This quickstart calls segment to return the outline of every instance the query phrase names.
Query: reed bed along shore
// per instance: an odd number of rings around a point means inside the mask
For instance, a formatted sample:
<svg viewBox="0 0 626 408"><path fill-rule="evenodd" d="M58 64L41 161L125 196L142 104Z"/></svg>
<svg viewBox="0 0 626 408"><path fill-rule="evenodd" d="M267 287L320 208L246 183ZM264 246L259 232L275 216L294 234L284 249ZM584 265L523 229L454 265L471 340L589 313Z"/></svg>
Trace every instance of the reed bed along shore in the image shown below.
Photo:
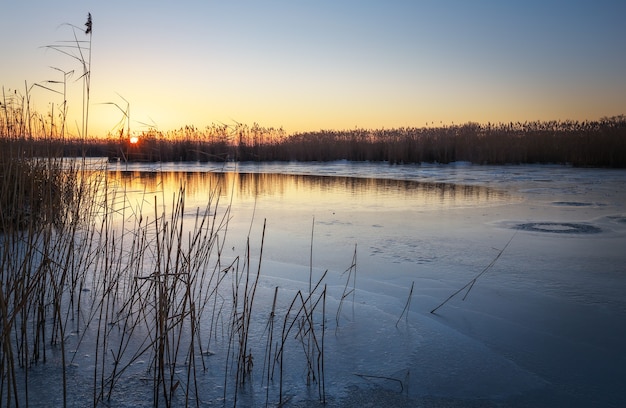
<svg viewBox="0 0 626 408"><path fill-rule="evenodd" d="M73 137L68 134L63 114L54 121L54 112L44 115L29 111L29 97L16 93L5 95L1 107L0 138L6 141L28 142L36 155L45 155L52 147L65 156L107 157L112 160L129 161L192 161L209 162L232 161L329 161L340 160L400 163L446 163L462 161L478 164L566 164L577 166L610 167L626 167L626 115L603 118L596 121L543 121L487 124L471 123L436 127L379 129L324 130L289 134L282 129L237 123L232 125L214 124L201 129L189 125L169 132L151 129L130 134L130 129L122 127L116 135L109 134L104 137Z"/></svg>

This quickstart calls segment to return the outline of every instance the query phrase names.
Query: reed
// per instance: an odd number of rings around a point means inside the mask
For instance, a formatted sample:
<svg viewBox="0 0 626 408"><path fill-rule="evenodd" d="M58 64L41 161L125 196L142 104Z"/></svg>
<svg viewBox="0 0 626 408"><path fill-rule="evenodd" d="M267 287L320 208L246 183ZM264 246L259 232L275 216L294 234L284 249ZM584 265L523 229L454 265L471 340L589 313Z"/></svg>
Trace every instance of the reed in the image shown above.
<svg viewBox="0 0 626 408"><path fill-rule="evenodd" d="M271 312L270 312L266 326L267 337L266 346L266 350L264 354L264 359L262 373L263 373L262 386L265 383L266 388L265 403L266 408L269 404L269 393L270 389L269 385L272 378L272 347L274 339L274 324L276 313L276 305L278 294L278 286L277 286L274 293Z"/></svg>
<svg viewBox="0 0 626 408"><path fill-rule="evenodd" d="M24 380L25 399L28 395L28 375L31 365L46 362L48 345L60 348L62 366L65 367L65 344L67 321L65 306L72 280L77 281L69 271L69 267L80 248L74 245L73 234L90 210L89 205L81 205L89 194L94 193L84 188L86 181L75 166L75 162L58 158L36 158L27 156L24 149L3 150L0 160L0 174L2 178L2 187L0 205L0 248L2 255L0 262L0 307L3 313L2 333L3 337L2 364L0 391L8 405L20 400L16 385L16 375ZM67 385L66 371L62 369L63 398L66 402ZM83 196L76 194L82 188ZM22 370L18 376L16 366Z"/></svg>
<svg viewBox="0 0 626 408"><path fill-rule="evenodd" d="M300 289L291 301L283 320L281 343L277 348L274 360L279 369L279 405L285 404L284 381L284 375L287 368L284 359L287 348L288 339L293 330L296 330L295 337L301 343L306 364L306 371L307 385L314 383L318 384L319 399L325 402L325 394L321 393L325 390L324 364L323 341L318 340L319 335L315 331L315 312L322 307L322 321L325 321L325 310L326 288L318 294L317 290L321 285L328 271L325 271L306 297ZM309 348L306 347L306 339L311 337L313 346ZM325 330L325 324L321 327Z"/></svg>
<svg viewBox="0 0 626 408"><path fill-rule="evenodd" d="M502 255L507 248L508 248L516 234L515 232L509 240L505 245L498 253L490 263L479 273L475 277L462 287L453 293L441 303L436 307L430 311L431 314L435 314L435 312L447 303L453 298L465 290L466 290L465 294L462 299L462 301L466 299L477 280L494 266L497 261ZM412 292L413 287L412 285L411 292ZM410 302L410 296L409 299Z"/></svg>
<svg viewBox="0 0 626 408"><path fill-rule="evenodd" d="M356 292L356 283L357 261L357 244L355 247L351 264L342 274L347 275L346 280L337 311L336 316L336 326L338 329L343 306L345 299L352 295L352 307L353 305L352 313L354 318L354 300ZM352 288L349 290L350 282L352 280Z"/></svg>
<svg viewBox="0 0 626 408"><path fill-rule="evenodd" d="M67 112L67 100L57 106L60 128L54 121L54 112L43 115L32 111L30 89L25 85L25 91L4 90L1 105L0 135L9 138L29 137L32 141L33 149L41 150L45 148L43 141L54 140L57 149L67 155L102 157L124 161L186 161L209 162L240 161L326 161L341 160L398 163L448 163L456 161L465 161L477 164L520 164L531 163L570 164L575 166L626 167L626 116L620 115L592 121L544 121L482 124L471 122L459 125L420 128L325 130L288 134L281 128L263 127L255 123L251 126L239 123L233 125L213 124L202 129L190 126L162 132L148 124L148 130L133 133L139 142L130 144L129 103L124 110L115 104L124 116L115 135L85 136L89 110L85 110L84 127L78 137L67 135L65 120ZM87 83L90 64L80 53L75 57L84 69L83 77ZM71 48L90 52L91 47L78 41ZM60 93L47 84L33 84ZM64 83L69 73L64 71Z"/></svg>
<svg viewBox="0 0 626 408"><path fill-rule="evenodd" d="M314 282L311 268L309 289L297 292L287 308L279 308L279 289L275 291L265 333L260 337L251 330L255 324L256 294L262 267L265 226L260 241L258 262L253 269L251 236L243 257L224 256L224 245L230 218L230 207L220 210L218 189L207 197L207 206L190 211L185 206L185 184L169 199L160 191L144 191L137 199L101 163L92 167L84 160L17 158L2 160L3 198L0 214L0 309L2 313L0 357L0 400L4 406L28 404L32 396L29 379L33 364L58 364L58 377L60 406L76 399L68 384L86 354L92 370L88 378L92 406L112 404L121 386L133 375L140 375L152 391L153 406L197 405L209 397L199 383L206 372L220 369L212 363L213 349L223 351L224 400L237 405L242 387L252 387L256 375L266 387L266 404L275 398L281 403L286 402L285 375L290 368L284 354L291 353L289 361L300 360L306 372L307 385L316 386L320 401L325 401L325 347L327 287L324 283L327 271ZM347 280L355 286L356 254ZM263 354L263 370L255 370L254 360ZM276 320L283 321L276 343ZM271 394L271 383L278 383L277 394ZM49 360L51 353L60 356L57 362ZM257 349L264 342L265 352ZM143 360L148 367L140 368Z"/></svg>
<svg viewBox="0 0 626 408"><path fill-rule="evenodd" d="M93 23L91 13L88 13L86 21L84 25L84 29L73 24L68 23L62 24L70 28L72 35L72 39L61 41L44 47L55 51L69 57L79 63L82 73L80 77L82 84L82 105L81 126L79 130L80 138L84 140L88 137L88 129L91 81L92 57L92 45ZM88 36L88 40L79 39L78 31ZM67 104L65 100L63 104L65 115L67 112Z"/></svg>
<svg viewBox="0 0 626 408"><path fill-rule="evenodd" d="M406 315L407 322L408 320L408 315L410 307L412 297L414 288L414 284L415 282L413 281L410 289L408 297L402 312L399 317L396 323L396 328L400 322L402 318L402 316Z"/></svg>
<svg viewBox="0 0 626 408"><path fill-rule="evenodd" d="M621 115L594 121L558 121L486 124L470 123L448 126L416 128L338 130L323 130L312 132L286 134L282 129L266 128L255 125L251 127L241 124L235 126L213 125L200 130L190 125L174 131L161 132L153 129L137 134L139 144L130 144L127 140L112 136L107 139L95 139L84 142L89 155L118 157L123 160L142 161L326 161L340 160L398 163L448 163L456 161L465 161L477 164L520 164L531 163L570 164L575 166L626 167L626 117Z"/></svg>

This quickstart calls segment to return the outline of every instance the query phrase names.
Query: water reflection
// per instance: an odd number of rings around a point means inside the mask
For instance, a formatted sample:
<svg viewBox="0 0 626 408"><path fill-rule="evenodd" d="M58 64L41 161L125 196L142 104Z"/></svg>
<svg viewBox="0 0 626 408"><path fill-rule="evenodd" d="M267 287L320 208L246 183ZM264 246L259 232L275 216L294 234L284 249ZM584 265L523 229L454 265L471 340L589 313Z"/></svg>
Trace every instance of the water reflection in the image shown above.
<svg viewBox="0 0 626 408"><path fill-rule="evenodd" d="M410 209L434 207L453 207L482 206L502 203L514 199L508 192L482 186L400 180L351 177L229 172L190 172L170 171L156 172L134 171L114 171L109 173L112 180L127 192L134 192L142 194L161 194L165 197L171 197L184 185L188 203L201 205L212 194L231 198L235 201L245 201L274 198L299 204L324 201L328 203L347 201L359 206L372 207L383 207L387 209Z"/></svg>

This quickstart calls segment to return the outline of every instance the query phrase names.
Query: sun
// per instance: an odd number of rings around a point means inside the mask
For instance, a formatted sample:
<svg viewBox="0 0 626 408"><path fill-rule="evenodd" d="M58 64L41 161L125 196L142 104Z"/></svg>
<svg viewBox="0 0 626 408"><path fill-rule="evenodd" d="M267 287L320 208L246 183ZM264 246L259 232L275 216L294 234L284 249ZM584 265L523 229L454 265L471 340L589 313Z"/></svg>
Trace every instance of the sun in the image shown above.
<svg viewBox="0 0 626 408"><path fill-rule="evenodd" d="M130 140L129 140L131 144L136 144L138 141L138 137L134 136L130 137Z"/></svg>

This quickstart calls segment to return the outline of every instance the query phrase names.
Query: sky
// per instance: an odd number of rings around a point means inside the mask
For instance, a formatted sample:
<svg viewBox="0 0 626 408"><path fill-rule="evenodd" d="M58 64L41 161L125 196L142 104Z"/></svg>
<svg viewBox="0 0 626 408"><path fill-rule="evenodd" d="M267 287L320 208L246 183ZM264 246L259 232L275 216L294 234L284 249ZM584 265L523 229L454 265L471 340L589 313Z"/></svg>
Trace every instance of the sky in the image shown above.
<svg viewBox="0 0 626 408"><path fill-rule="evenodd" d="M61 91L61 85L45 81L63 81L63 72L76 71L68 83L69 126L77 134L81 115L82 68L77 61L47 46L75 40L70 23L82 29L89 11L92 15L89 134L96 137L115 131L124 114L113 103L124 109L129 105L131 132L139 132L151 126L166 132L189 124L201 129L212 124L257 123L265 127L283 128L287 133L361 128L372 129L513 121L592 120L626 113L626 3L622 1L508 1L494 0L324 1L248 1L40 0L0 1L0 84L6 93L24 91L35 82ZM36 86L29 91L32 106L41 113L58 110L62 96ZM85 32L75 31L79 40L89 40Z"/></svg>

